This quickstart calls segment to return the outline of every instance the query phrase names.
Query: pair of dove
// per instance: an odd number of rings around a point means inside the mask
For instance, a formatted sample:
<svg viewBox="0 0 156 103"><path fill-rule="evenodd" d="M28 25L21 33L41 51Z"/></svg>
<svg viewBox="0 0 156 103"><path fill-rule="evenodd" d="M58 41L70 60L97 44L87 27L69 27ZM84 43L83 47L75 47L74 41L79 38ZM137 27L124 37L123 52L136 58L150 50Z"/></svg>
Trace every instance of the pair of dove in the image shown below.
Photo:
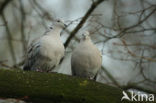
<svg viewBox="0 0 156 103"><path fill-rule="evenodd" d="M27 52L26 55L25 63L23 69L25 70L29 70L47 72L53 70L53 68L59 65L60 60L64 57L64 53L65 51L63 43L62 43L60 38L60 34L63 28L65 28L65 25L62 20L56 20L55 22L54 20L52 27L49 28L49 32L48 30L44 35L37 39L33 41L29 47ZM94 79L96 77L97 73L101 66L102 62L102 57L100 52L92 42L89 35L89 32L86 31L82 36L80 43L78 45L72 53L71 62L72 75L76 76L83 77L90 79Z"/></svg>

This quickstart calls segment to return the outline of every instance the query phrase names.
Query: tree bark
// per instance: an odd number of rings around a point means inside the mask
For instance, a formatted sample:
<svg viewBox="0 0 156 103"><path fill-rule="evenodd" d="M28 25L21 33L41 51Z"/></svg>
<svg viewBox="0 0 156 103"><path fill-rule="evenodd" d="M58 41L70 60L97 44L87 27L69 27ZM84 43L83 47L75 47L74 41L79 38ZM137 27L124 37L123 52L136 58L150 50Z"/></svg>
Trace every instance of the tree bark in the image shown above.
<svg viewBox="0 0 156 103"><path fill-rule="evenodd" d="M1 69L0 72L0 98L14 98L21 99L25 101L29 101L35 103L121 103L122 92L122 90L114 87L108 86L104 84L98 83L94 81L85 79L83 78L75 77L62 74L54 73L45 73L29 71L15 70L9 70ZM122 103L129 103L129 101L123 101Z"/></svg>

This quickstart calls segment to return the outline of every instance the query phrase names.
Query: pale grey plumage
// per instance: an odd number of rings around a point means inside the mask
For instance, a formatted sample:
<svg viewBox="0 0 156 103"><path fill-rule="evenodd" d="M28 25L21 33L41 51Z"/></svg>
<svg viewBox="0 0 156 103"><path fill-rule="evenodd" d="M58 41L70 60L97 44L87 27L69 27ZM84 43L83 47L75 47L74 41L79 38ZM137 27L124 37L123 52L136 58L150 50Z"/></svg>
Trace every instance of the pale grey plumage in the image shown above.
<svg viewBox="0 0 156 103"><path fill-rule="evenodd" d="M83 77L87 78L92 79L94 78L98 71L101 67L102 63L102 57L100 52L97 48L92 42L89 35L89 32L86 31L83 36L83 37L80 42L76 48L73 52L72 54L71 61L72 75L77 75L75 76Z"/></svg>
<svg viewBox="0 0 156 103"><path fill-rule="evenodd" d="M53 24L52 28L49 29L44 35L39 38L34 40L31 44L28 49L28 51L26 55L26 58L24 66L24 70L31 70L38 71L36 70L43 71L50 71L56 66L59 64L60 60L64 55L64 48L63 44L60 39L60 35L61 31L64 26L63 22L60 20L56 20L58 21L54 21Z"/></svg>

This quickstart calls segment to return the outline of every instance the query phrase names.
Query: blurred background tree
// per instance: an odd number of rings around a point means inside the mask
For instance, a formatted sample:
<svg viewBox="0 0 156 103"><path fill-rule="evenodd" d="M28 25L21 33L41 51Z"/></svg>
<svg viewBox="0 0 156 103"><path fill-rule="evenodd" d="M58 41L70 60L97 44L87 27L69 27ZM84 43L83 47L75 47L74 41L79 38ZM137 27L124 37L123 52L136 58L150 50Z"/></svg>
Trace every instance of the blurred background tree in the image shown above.
<svg viewBox="0 0 156 103"><path fill-rule="evenodd" d="M156 94L156 29L156 25L155 21L156 17L156 0L106 0L108 1L102 0L1 0L0 3L0 65L1 68L10 68L12 67L21 68L24 60L24 55L30 42L35 38L41 36L52 23L55 18L61 18L65 21L68 26L62 33L61 38L65 45L66 49L66 55L63 61L58 68L57 72L71 75L70 58L72 51L75 47L79 40L83 31L87 30L91 33L91 37L93 41L98 47L101 51L103 55L103 65L101 70L98 75L97 81L104 83L122 88L127 90L134 89L150 93Z"/></svg>

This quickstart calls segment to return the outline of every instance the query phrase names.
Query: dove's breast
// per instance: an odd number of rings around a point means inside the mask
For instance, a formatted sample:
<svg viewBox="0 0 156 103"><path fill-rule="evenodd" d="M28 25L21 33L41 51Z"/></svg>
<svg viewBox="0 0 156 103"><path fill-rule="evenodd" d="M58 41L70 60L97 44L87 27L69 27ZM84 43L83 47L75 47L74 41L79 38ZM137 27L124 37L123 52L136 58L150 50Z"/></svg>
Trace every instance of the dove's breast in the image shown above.
<svg viewBox="0 0 156 103"><path fill-rule="evenodd" d="M93 78L99 69L100 69L102 61L101 55L98 49L91 43L87 43L83 42L85 43L80 43L79 45L74 51L72 55L71 62L72 66L72 70L75 74L75 75L83 77L92 78Z"/></svg>
<svg viewBox="0 0 156 103"><path fill-rule="evenodd" d="M64 47L60 39L48 37L49 36L44 36L46 37L42 38L41 43L42 41L41 45L40 50L41 55L45 57L48 57L51 61L55 62L56 63L53 63L57 65L62 57L64 56Z"/></svg>

